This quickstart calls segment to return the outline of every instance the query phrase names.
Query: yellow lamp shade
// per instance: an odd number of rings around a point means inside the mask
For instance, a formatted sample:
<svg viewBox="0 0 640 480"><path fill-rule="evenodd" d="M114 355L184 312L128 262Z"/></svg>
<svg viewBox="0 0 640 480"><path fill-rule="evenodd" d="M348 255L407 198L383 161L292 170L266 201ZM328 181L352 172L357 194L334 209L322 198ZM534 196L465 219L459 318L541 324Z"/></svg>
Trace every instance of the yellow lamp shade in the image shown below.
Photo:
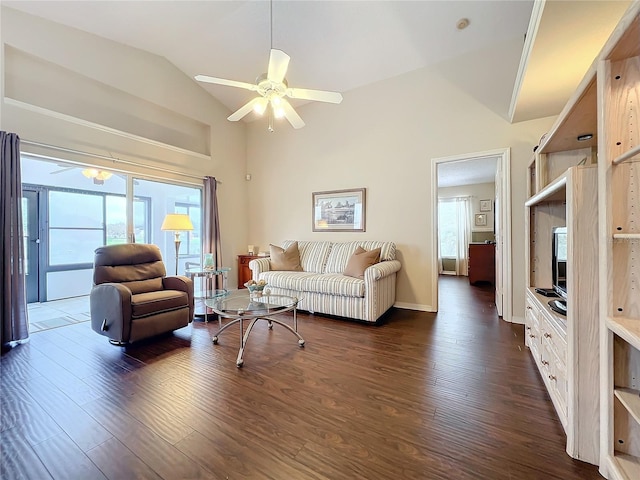
<svg viewBox="0 0 640 480"><path fill-rule="evenodd" d="M177 214L167 214L161 226L161 230L166 231L189 231L194 229L192 222L187 214Z"/></svg>

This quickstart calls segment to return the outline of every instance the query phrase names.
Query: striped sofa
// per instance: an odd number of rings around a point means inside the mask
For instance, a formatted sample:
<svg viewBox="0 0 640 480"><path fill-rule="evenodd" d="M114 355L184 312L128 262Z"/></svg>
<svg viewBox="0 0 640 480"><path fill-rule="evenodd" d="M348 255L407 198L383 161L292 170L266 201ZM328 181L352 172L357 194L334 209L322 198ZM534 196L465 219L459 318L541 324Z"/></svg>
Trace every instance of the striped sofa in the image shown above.
<svg viewBox="0 0 640 480"><path fill-rule="evenodd" d="M298 241L301 264L304 271L271 271L269 258L254 259L249 263L254 281L265 280L271 293L293 296L300 298L299 308L303 310L371 322L375 322L394 304L396 289L396 273L402 268L400 263L396 258L396 248L393 242L367 241L337 242L305 241ZM381 246L381 261L365 270L364 280L343 275L347 262L359 245L368 251ZM285 241L282 246L286 249L294 241Z"/></svg>

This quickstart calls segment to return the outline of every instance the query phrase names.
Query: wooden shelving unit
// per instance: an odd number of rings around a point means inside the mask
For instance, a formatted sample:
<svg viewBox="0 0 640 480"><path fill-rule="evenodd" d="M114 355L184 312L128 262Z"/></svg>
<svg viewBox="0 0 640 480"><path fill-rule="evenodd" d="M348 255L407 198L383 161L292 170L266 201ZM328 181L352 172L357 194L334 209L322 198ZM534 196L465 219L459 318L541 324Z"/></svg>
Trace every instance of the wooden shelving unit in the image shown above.
<svg viewBox="0 0 640 480"><path fill-rule="evenodd" d="M598 193L599 199L600 316L601 320L601 448L600 471L608 479L631 480L640 479L640 2L635 1L619 24L600 56L597 66L598 85L599 177Z"/></svg>
<svg viewBox="0 0 640 480"><path fill-rule="evenodd" d="M597 165L571 166L548 183L525 203L527 220L527 264L528 278L525 299L525 343L530 349L555 408L567 435L566 453L575 458L597 465L599 458L599 397L593 393L599 390L598 368L599 330L598 326L597 195ZM552 232L554 227L567 227L567 280L568 292L566 317L554 312L548 304L549 298L536 293L535 287L548 288L552 287ZM570 165L576 151L568 151L563 157L563 152L554 152L554 162ZM548 155L541 160L541 165L550 159ZM580 126L576 124L577 131L584 132Z"/></svg>

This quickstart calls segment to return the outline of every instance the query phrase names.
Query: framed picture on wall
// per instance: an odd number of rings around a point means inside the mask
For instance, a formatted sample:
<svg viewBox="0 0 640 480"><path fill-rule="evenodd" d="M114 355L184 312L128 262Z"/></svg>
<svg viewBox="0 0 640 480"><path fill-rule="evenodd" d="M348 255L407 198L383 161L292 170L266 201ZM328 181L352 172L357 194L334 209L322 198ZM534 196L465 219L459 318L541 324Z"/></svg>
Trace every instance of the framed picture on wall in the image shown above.
<svg viewBox="0 0 640 480"><path fill-rule="evenodd" d="M316 232L322 231L333 232L341 231L360 232L365 232L365 219L366 207L365 188L356 189L316 192L312 193L312 209L313 231Z"/></svg>
<svg viewBox="0 0 640 480"><path fill-rule="evenodd" d="M492 201L491 199L487 199L485 200L480 200L480 211L482 212L486 212L491 211L492 207Z"/></svg>
<svg viewBox="0 0 640 480"><path fill-rule="evenodd" d="M487 224L487 215L485 214L475 214L475 226L486 226Z"/></svg>

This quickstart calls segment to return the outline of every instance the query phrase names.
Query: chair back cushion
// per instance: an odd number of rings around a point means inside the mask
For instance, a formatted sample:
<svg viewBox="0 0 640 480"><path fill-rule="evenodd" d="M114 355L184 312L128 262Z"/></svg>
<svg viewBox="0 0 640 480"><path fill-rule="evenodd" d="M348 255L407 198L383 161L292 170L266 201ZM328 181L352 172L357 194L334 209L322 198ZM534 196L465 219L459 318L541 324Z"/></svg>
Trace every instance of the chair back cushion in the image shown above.
<svg viewBox="0 0 640 480"><path fill-rule="evenodd" d="M166 271L159 248L155 245L147 244L120 244L99 247L95 250L93 284L96 285L109 282L120 283L126 286L135 294L163 290L162 278L166 276Z"/></svg>

